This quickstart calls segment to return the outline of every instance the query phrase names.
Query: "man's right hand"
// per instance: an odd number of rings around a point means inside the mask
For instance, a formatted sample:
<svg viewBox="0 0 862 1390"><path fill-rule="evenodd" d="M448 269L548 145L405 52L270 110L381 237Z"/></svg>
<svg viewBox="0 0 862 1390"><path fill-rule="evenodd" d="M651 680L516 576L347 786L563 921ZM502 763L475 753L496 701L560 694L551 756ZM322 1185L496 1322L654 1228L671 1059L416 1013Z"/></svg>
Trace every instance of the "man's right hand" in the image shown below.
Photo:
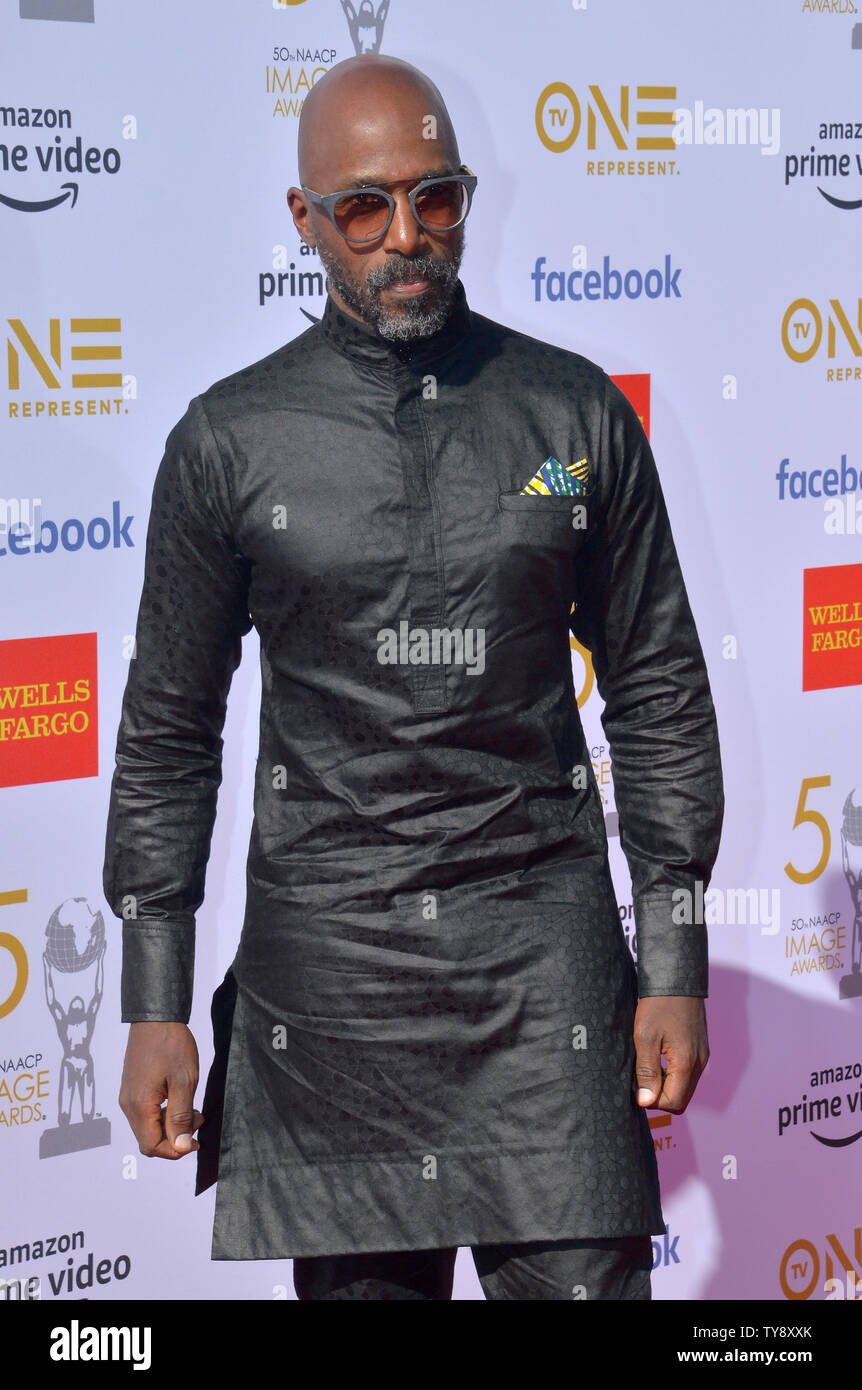
<svg viewBox="0 0 862 1390"><path fill-rule="evenodd" d="M194 1109L194 1096L199 1077L199 1058L195 1039L186 1024L178 1022L134 1022L130 1027L119 1097L119 1103L138 1141L140 1153L174 1160L201 1147L193 1136L203 1122L204 1116Z"/></svg>

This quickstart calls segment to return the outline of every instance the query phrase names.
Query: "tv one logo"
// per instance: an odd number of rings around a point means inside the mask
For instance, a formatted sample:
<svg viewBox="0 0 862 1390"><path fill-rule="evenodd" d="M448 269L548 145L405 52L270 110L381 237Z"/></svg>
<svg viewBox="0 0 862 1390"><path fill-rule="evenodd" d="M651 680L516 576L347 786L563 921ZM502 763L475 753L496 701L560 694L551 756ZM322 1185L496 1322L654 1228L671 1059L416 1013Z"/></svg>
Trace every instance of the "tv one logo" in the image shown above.
<svg viewBox="0 0 862 1390"><path fill-rule="evenodd" d="M676 103L677 86L639 85L634 88L634 100L630 85L620 85L617 98L609 97L596 83L588 86L589 97L585 100L587 149L597 149L599 122L617 150L675 151L677 147L673 134L674 108L662 109L662 103ZM577 141L584 121L582 102L569 84L558 81L547 85L539 95L535 115L537 134L546 148L555 153L565 152ZM631 134L632 120L637 131L633 141Z"/></svg>
<svg viewBox="0 0 862 1390"><path fill-rule="evenodd" d="M797 1239L788 1246L782 1257L779 1270L779 1282L785 1298L791 1301L806 1300L817 1291L825 1293L827 1300L857 1298L857 1284L862 1288L862 1226L853 1230L852 1257L847 1251L834 1233L826 1235L822 1255L811 1241L803 1238Z"/></svg>
<svg viewBox="0 0 862 1390"><path fill-rule="evenodd" d="M830 298L827 305L822 308L809 298L798 298L789 305L783 317L781 327L781 340L784 351L793 362L804 363L813 359L824 346L827 359L834 360L840 355L846 358L862 359L862 298L858 299L854 308L836 298ZM826 381L843 382L862 380L862 362L826 368Z"/></svg>
<svg viewBox="0 0 862 1390"><path fill-rule="evenodd" d="M6 355L9 418L33 418L78 415L97 415L128 413L124 403L136 395L136 378L121 373L122 346L120 341L106 341L121 335L122 323L119 317L72 317L65 321L57 317L48 319L47 329L33 330L20 318L7 318ZM118 391L123 394L107 400L62 397L63 388L77 393ZM29 391L40 386L55 395L31 399Z"/></svg>

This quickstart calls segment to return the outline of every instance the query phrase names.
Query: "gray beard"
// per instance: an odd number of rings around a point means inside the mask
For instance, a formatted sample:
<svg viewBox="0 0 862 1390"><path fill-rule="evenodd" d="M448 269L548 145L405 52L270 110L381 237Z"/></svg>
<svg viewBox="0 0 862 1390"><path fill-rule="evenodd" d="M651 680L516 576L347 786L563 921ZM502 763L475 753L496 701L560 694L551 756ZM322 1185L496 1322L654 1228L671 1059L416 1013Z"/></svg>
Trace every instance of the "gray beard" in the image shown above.
<svg viewBox="0 0 862 1390"><path fill-rule="evenodd" d="M331 286L364 322L376 327L382 337L395 341L408 341L437 333L443 328L451 312L458 285L458 273L463 253L464 239L463 230L450 261L437 257L426 256L392 259L382 266L370 271L364 282L349 276L329 251L319 245L318 252ZM425 293L404 301L401 311L386 309L380 302L380 291L394 283L427 277L432 285Z"/></svg>

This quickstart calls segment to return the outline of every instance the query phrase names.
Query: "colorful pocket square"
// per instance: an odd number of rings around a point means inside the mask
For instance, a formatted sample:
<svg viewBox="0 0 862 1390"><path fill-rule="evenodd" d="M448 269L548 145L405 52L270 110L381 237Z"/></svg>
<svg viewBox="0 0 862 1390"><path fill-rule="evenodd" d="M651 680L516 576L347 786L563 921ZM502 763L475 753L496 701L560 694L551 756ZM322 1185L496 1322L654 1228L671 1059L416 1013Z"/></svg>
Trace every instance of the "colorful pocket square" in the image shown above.
<svg viewBox="0 0 862 1390"><path fill-rule="evenodd" d="M560 495L585 496L591 489L590 468L586 457L564 466L555 458L550 456L521 490L521 494L549 495L553 494Z"/></svg>

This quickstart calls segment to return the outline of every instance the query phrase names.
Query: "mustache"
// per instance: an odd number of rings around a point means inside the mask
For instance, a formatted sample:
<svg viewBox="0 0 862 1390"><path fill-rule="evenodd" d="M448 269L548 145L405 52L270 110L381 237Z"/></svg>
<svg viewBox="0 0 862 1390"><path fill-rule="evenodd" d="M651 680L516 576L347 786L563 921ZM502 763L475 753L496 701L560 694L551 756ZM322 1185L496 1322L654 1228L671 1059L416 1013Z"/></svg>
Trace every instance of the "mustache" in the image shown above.
<svg viewBox="0 0 862 1390"><path fill-rule="evenodd" d="M366 287L375 292L396 283L404 283L420 279L426 279L432 282L449 282L457 278L458 270L452 262L444 258L429 256L422 256L390 262L370 271L366 279Z"/></svg>

